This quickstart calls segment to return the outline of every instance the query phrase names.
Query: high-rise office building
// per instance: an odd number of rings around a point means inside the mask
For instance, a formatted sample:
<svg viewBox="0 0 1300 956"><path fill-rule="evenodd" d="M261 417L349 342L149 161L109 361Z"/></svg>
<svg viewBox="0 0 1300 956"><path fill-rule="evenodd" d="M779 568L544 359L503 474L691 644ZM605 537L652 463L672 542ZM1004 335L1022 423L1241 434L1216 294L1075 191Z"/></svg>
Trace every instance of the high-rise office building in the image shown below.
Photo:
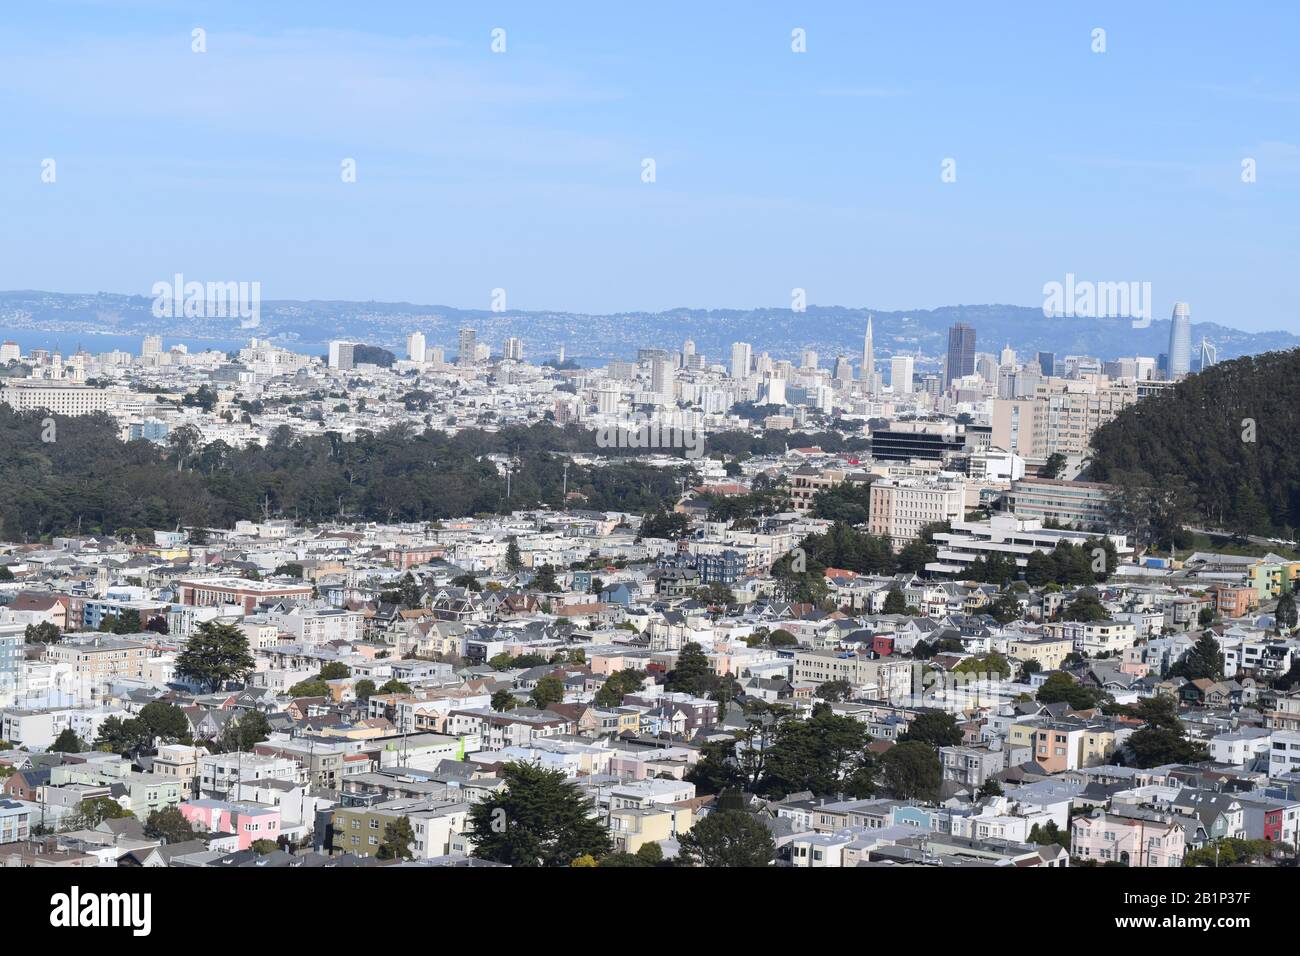
<svg viewBox="0 0 1300 956"><path fill-rule="evenodd" d="M800 367L803 369L814 369L818 368L819 358L817 351L810 349L804 349L801 353Z"/></svg>
<svg viewBox="0 0 1300 956"><path fill-rule="evenodd" d="M945 387L954 380L973 373L975 368L975 357L976 335L974 328L964 323L958 323L949 328L947 359L944 382Z"/></svg>
<svg viewBox="0 0 1300 956"><path fill-rule="evenodd" d="M1167 378L1172 381L1186 376L1190 372L1191 362L1191 345L1190 306L1185 302L1177 302L1174 307L1171 323L1168 354Z"/></svg>
<svg viewBox="0 0 1300 956"><path fill-rule="evenodd" d="M504 344L503 353L504 358L508 360L519 361L523 361L523 343L521 339L516 337L509 337Z"/></svg>
<svg viewBox="0 0 1300 956"><path fill-rule="evenodd" d="M1042 375L1045 377L1050 377L1054 376L1055 358L1053 352L1036 352L1036 360Z"/></svg>
<svg viewBox="0 0 1300 956"><path fill-rule="evenodd" d="M457 366L471 366L475 363L477 356L477 331L472 328L461 328L459 332Z"/></svg>
<svg viewBox="0 0 1300 956"><path fill-rule="evenodd" d="M910 394L913 390L913 356L894 356L891 360L891 373L890 384L895 394Z"/></svg>
<svg viewBox="0 0 1300 956"><path fill-rule="evenodd" d="M651 362L652 384L652 390L664 404L672 403L674 396L674 368L673 361L665 356L656 358Z"/></svg>
<svg viewBox="0 0 1300 956"><path fill-rule="evenodd" d="M413 362L424 363L426 359L426 342L424 334L418 331L412 333L408 338L407 343L408 359Z"/></svg>
<svg viewBox="0 0 1300 956"><path fill-rule="evenodd" d="M732 345L731 353L730 374L732 378L741 379L748 377L750 371L752 356L751 344L742 342L737 342Z"/></svg>
<svg viewBox="0 0 1300 956"><path fill-rule="evenodd" d="M354 366L354 351L357 343L346 341L330 341L329 346L329 352L328 363L329 367L342 370L351 370Z"/></svg>
<svg viewBox="0 0 1300 956"><path fill-rule="evenodd" d="M864 340L861 376L862 381L870 383L874 368L874 344L872 322L872 316L868 316Z"/></svg>
<svg viewBox="0 0 1300 956"><path fill-rule="evenodd" d="M605 380L598 389L596 395L598 412L607 415L615 414L618 410L620 401L620 391L618 386L614 381Z"/></svg>

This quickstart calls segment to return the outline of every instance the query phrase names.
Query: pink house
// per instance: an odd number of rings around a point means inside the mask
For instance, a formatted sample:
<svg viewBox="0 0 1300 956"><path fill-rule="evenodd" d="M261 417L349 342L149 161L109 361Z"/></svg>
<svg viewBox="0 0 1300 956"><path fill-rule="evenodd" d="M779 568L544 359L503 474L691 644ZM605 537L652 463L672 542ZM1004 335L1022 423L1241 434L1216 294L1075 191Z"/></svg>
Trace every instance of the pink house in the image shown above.
<svg viewBox="0 0 1300 956"><path fill-rule="evenodd" d="M188 822L197 830L204 832L230 833L237 836L239 850L248 849L254 841L262 839L275 841L281 833L281 815L278 807L268 807L256 804L201 799L180 803L179 809Z"/></svg>
<svg viewBox="0 0 1300 956"><path fill-rule="evenodd" d="M1185 834L1183 828L1167 815L1153 813L1136 816L1119 815L1098 810L1093 813L1078 816L1072 821L1071 830L1072 855L1081 860L1103 863L1116 862L1133 867L1178 867L1182 865L1185 848Z"/></svg>

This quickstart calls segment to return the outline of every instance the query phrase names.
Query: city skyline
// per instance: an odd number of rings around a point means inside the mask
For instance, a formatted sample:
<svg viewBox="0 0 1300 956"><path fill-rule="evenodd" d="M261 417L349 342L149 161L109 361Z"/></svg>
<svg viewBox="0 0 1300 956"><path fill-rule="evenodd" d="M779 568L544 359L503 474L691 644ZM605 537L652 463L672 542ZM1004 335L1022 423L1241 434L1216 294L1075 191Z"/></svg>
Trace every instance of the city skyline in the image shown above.
<svg viewBox="0 0 1300 956"><path fill-rule="evenodd" d="M972 879L990 884L986 904L1053 913L1072 929L1247 929L1286 922L1285 873L1300 866L1300 321L1290 286L1300 205L1300 9L1272 0L1240 10L1171 2L867 7L857 3L456 4L214 0L52 0L0 11L0 449L0 867L18 870L14 926L115 932L168 945L262 928L277 907L313 914L345 884L362 906L334 905L328 942L382 947L389 920L495 881L517 894L544 870L631 869L662 888L684 871L829 869L904 890L895 923L969 905ZM617 927L629 912L622 893L588 908ZM226 885L221 912L194 909L206 882Z"/></svg>

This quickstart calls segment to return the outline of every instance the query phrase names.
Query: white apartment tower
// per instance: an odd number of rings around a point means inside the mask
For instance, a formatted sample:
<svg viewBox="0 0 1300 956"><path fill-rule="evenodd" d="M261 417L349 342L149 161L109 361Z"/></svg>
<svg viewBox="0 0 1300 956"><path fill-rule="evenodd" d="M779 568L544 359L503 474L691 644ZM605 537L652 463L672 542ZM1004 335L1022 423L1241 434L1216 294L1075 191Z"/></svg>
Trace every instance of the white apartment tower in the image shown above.
<svg viewBox="0 0 1300 956"><path fill-rule="evenodd" d="M913 379L914 375L913 362L913 356L892 356L891 363L891 375L890 382L895 394L911 394L913 390Z"/></svg>
<svg viewBox="0 0 1300 956"><path fill-rule="evenodd" d="M752 349L750 343L737 342L732 345L731 353L730 374L732 378L743 379L748 377L752 362Z"/></svg>
<svg viewBox="0 0 1300 956"><path fill-rule="evenodd" d="M464 367L475 365L477 359L477 331L472 328L463 328L459 330L457 365Z"/></svg>
<svg viewBox="0 0 1300 956"><path fill-rule="evenodd" d="M410 334L407 341L407 347L408 359L413 362L422 363L426 362L426 342L424 334L418 331Z"/></svg>

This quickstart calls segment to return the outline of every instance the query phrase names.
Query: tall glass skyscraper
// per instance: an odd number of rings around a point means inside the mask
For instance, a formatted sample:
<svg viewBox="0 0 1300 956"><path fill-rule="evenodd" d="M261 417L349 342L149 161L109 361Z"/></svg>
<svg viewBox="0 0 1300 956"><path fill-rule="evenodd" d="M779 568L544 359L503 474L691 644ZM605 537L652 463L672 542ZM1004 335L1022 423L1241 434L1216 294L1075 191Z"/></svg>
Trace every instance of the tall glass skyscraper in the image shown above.
<svg viewBox="0 0 1300 956"><path fill-rule="evenodd" d="M1189 305L1184 302L1177 302L1174 307L1171 324L1167 364L1167 378L1172 381L1184 377L1190 373L1191 365L1191 344L1190 311Z"/></svg>
<svg viewBox="0 0 1300 956"><path fill-rule="evenodd" d="M972 374L975 368L975 357L976 335L974 328L964 323L958 323L949 328L947 360L944 383L946 387L955 379Z"/></svg>

